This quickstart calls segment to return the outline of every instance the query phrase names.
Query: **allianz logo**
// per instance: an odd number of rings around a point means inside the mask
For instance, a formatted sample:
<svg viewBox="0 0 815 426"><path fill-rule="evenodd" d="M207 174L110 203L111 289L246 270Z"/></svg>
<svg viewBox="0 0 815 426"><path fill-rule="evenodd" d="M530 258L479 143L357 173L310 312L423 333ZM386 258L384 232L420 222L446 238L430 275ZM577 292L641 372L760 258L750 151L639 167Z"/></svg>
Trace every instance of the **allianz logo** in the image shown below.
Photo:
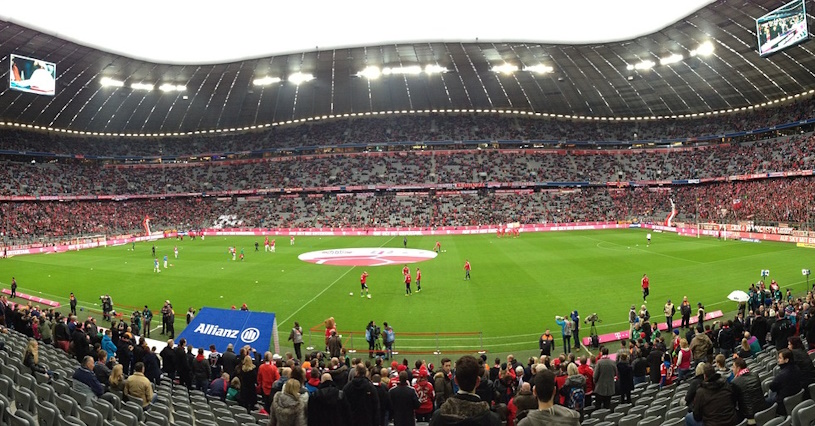
<svg viewBox="0 0 815 426"><path fill-rule="evenodd" d="M247 343L252 343L260 337L260 333L258 329L253 327L245 329L242 333L241 331L236 329L230 329L222 328L215 324L211 324L201 323L195 328L194 332L206 335L234 339L238 338L238 334L240 333L241 340Z"/></svg>

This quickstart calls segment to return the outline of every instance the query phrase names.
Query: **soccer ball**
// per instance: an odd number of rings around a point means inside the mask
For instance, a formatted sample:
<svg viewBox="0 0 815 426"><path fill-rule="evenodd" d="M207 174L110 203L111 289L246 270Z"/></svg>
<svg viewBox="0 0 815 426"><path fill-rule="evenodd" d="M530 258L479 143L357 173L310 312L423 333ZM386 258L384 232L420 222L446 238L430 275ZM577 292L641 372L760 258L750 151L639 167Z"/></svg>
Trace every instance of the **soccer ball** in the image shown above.
<svg viewBox="0 0 815 426"><path fill-rule="evenodd" d="M367 296L368 299L371 299L371 295L369 293Z"/></svg>
<svg viewBox="0 0 815 426"><path fill-rule="evenodd" d="M351 293L350 291L349 296L353 296L354 295L352 291Z"/></svg>

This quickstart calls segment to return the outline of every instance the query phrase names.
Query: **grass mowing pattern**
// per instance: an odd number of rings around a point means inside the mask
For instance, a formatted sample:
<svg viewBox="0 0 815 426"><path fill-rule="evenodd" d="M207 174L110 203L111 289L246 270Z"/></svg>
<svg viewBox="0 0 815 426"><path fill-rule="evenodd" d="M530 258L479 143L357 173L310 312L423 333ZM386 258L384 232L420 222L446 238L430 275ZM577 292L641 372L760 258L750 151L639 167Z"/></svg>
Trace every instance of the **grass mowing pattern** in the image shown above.
<svg viewBox="0 0 815 426"><path fill-rule="evenodd" d="M548 327L559 337L554 317L578 309L582 319L595 311L604 322L597 325L600 333L627 329L627 313L631 304L642 305L640 279L645 272L652 279L648 307L654 320L665 321L661 310L668 297L678 304L686 294L694 307L699 300L710 310L733 311L735 304L725 300L728 293L758 280L760 269L768 269L781 286L799 294L807 286L800 269L811 268L813 252L789 244L765 242L759 244L653 233L652 246L646 247L645 230L555 232L522 234L518 239L481 235L408 237L408 247L431 250L438 239L444 251L436 259L411 265L414 295L405 297L400 265L362 268L318 265L299 261L296 256L307 251L351 247L402 247L402 237L297 237L295 246L288 245L288 238L278 238L277 253L263 253L262 237L211 237L201 241L167 239L155 242L159 261L166 254L174 266L154 274L150 243L103 248L66 253L19 256L0 261L0 280L6 288L15 275L21 292L37 294L65 303L70 292L75 292L81 307L99 310L99 295L110 293L118 311L130 315L124 305L159 309L166 298L172 301L178 317L176 331L182 330L186 308L208 306L226 308L246 303L250 309L277 313L282 346L295 319L306 329L320 328L305 342L320 346L323 319L334 316L348 346L365 349L364 333L347 334L349 330L362 332L368 321L389 322L397 332L397 348L406 351L432 352L436 349L470 351L484 348L492 353L535 351L539 334ZM359 275L366 268L372 299L360 298ZM226 250L232 245L245 251L246 261L232 261ZM475 332L482 336L433 336L437 332ZM416 294L415 267L421 267L423 291ZM464 281L464 259L472 263L472 280ZM406 336L399 332L432 333L428 336ZM173 246L179 247L179 259L173 259ZM581 336L588 335L588 327L581 323ZM261 243L260 252L254 252L254 241ZM152 326L161 324L157 316Z"/></svg>

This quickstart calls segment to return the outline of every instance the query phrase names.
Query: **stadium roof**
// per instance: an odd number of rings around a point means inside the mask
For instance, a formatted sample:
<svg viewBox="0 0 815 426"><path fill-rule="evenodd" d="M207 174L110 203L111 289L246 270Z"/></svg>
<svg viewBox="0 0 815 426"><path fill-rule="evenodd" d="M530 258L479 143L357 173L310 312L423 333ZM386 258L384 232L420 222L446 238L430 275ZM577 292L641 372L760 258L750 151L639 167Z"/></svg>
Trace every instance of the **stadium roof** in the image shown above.
<svg viewBox="0 0 815 426"><path fill-rule="evenodd" d="M174 61L156 49L136 51L134 47L106 45L63 30L43 29L51 23L21 25L23 15L6 13L0 23L0 54L5 58L12 53L57 63L56 97L11 91L5 83L0 91L0 120L51 128L104 133L180 133L213 129L232 129L303 119L387 111L464 110L511 110L594 117L637 117L668 116L734 109L783 99L815 88L815 45L804 43L763 59L756 50L755 19L784 3L777 0L723 0L706 6L684 18L657 18L652 9L623 10L656 27L628 31L632 21L604 10L607 22L597 25L574 1L572 10L560 8L555 18L539 19L538 26L555 28L553 22L569 22L574 29L559 39L545 32L510 32L509 26L530 26L528 16L540 17L540 6L491 5L496 13L479 7L475 18L459 13L465 23L477 18L479 32L448 38L431 30L447 23L434 8L421 8L429 25L407 12L389 17L374 25L367 21L356 25L384 31L382 36L371 35L369 40L391 40L360 45L364 32L334 43L351 47L324 47L208 65L202 63L261 55L262 50L244 51L244 39L259 37L254 33L206 21L217 39L190 37L216 54L199 57L199 65L175 64L192 60L179 53ZM130 34L124 21L136 22L155 33L165 32L157 21L138 4L139 11L128 11L101 27L104 35L114 26L139 41L142 34ZM266 27L295 23L321 29L327 24L300 19L286 19L296 12L268 17ZM411 39L397 39L401 31L385 34L384 29L402 29L416 22L425 26ZM338 9L322 14L333 17L331 36L350 26ZM49 13L81 27L87 26L57 9ZM269 42L268 51L286 52L296 48ZM122 83L124 87L102 86L103 77ZM316 44L321 39L294 35L290 38ZM596 27L622 29L629 32L597 32ZM154 86L152 91L131 88L134 83ZM223 9L223 22L233 22L229 10ZM9 66L4 61L2 80L9 79ZM663 9L672 2L639 2L658 5ZM714 49L706 56L704 51L705 41ZM248 10L239 16L267 14ZM483 23L485 14L496 24ZM178 52L186 48L169 43ZM599 43L597 38L615 41ZM582 31L588 38L577 38Z"/></svg>

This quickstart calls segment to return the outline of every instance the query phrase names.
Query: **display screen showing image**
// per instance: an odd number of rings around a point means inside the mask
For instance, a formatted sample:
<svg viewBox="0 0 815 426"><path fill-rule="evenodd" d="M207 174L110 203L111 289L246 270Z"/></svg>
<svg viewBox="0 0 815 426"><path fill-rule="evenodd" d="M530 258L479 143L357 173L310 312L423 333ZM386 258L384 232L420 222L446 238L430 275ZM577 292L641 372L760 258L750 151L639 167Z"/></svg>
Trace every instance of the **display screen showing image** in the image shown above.
<svg viewBox="0 0 815 426"><path fill-rule="evenodd" d="M55 95L56 81L56 64L38 59L11 54L10 56L9 85L10 89L45 95Z"/></svg>
<svg viewBox="0 0 815 426"><path fill-rule="evenodd" d="M765 56L804 41L809 38L805 6L805 0L794 0L757 19L756 22L759 54Z"/></svg>

